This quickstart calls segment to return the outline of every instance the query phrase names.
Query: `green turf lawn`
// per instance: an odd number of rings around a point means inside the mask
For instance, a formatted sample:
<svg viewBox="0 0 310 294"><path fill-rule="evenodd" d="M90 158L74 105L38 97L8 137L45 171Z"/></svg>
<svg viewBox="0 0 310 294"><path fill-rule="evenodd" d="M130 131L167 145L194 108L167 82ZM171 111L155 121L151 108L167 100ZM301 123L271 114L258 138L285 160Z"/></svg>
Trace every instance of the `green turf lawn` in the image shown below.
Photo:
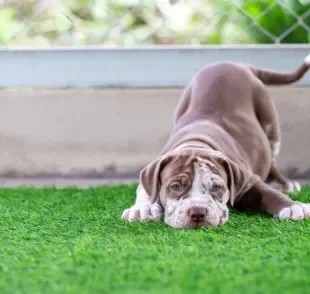
<svg viewBox="0 0 310 294"><path fill-rule="evenodd" d="M180 231L167 226L162 222L142 224L138 223L125 223L120 218L122 211L134 202L136 184L131 186L103 187L84 190L75 188L59 189L38 189L32 188L0 189L1 229L0 264L0 293L141 293L294 293L308 293L310 282L310 221L293 222L291 221L279 222L266 215L255 215L233 212L228 223L218 228ZM310 202L310 187L304 187L302 193L292 196L303 201Z"/></svg>

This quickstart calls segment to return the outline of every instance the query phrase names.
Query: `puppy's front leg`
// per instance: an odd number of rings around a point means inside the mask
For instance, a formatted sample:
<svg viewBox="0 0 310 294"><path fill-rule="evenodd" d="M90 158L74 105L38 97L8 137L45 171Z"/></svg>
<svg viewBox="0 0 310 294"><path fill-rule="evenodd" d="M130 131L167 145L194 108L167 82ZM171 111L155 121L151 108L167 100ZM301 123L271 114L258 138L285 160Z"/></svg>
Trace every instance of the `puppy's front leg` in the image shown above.
<svg viewBox="0 0 310 294"><path fill-rule="evenodd" d="M268 213L281 220L286 219L298 220L303 219L310 218L310 204L305 204L291 199L286 195L274 189L268 185L262 182L258 182L248 191L236 206L237 207L250 210L259 211L264 211Z"/></svg>
<svg viewBox="0 0 310 294"><path fill-rule="evenodd" d="M141 184L139 184L139 185L136 192L136 201L134 205L132 207L125 210L122 215L122 219L126 220L127 221L149 221L153 220L162 219L164 214L164 211L161 205L157 202L156 201L153 205L151 202L149 197Z"/></svg>

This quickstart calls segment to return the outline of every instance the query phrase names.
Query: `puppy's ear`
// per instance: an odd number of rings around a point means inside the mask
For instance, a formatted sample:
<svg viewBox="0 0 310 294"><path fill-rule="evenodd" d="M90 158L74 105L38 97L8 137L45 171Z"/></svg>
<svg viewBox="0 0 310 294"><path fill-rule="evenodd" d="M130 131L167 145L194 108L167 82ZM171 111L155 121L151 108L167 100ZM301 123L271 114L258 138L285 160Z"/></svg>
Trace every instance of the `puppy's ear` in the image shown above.
<svg viewBox="0 0 310 294"><path fill-rule="evenodd" d="M228 159L221 156L218 160L224 165L227 175L227 186L229 190L230 194L230 197L229 202L232 207L234 205L234 201L236 197L236 189L237 191L236 183L236 179L239 178L240 178L239 173L239 169L233 168L232 163Z"/></svg>
<svg viewBox="0 0 310 294"><path fill-rule="evenodd" d="M258 181L260 180L258 176L252 173L251 171L241 167L229 159L227 158L223 158L222 160L226 169L228 178L227 184L230 191L230 205L233 206L237 197L244 194L247 191Z"/></svg>
<svg viewBox="0 0 310 294"><path fill-rule="evenodd" d="M140 182L142 185L144 189L149 196L153 204L156 200L160 189L160 173L165 165L170 161L173 156L174 155L165 155L158 158L146 166L140 173Z"/></svg>

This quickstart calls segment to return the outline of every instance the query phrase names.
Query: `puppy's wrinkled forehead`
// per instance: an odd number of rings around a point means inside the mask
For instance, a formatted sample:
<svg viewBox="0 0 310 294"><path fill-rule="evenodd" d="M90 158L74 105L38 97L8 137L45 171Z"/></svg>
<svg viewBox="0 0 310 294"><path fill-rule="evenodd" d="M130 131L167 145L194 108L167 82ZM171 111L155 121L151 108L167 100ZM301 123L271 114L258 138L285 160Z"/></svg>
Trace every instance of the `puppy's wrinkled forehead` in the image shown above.
<svg viewBox="0 0 310 294"><path fill-rule="evenodd" d="M214 173L219 174L220 171L216 165L208 161L203 159L197 155L193 154L185 156L185 155L175 157L172 161L167 164L163 169L160 176L161 180L161 185L175 180L178 180L182 182L186 182L187 185L191 185L194 179L196 173L198 170L202 177L207 177Z"/></svg>
<svg viewBox="0 0 310 294"><path fill-rule="evenodd" d="M179 155L181 156L176 156L169 162L166 165L163 169L161 173L161 174L163 178L168 177L173 177L183 173L189 176L193 175L193 164L195 159L195 155Z"/></svg>

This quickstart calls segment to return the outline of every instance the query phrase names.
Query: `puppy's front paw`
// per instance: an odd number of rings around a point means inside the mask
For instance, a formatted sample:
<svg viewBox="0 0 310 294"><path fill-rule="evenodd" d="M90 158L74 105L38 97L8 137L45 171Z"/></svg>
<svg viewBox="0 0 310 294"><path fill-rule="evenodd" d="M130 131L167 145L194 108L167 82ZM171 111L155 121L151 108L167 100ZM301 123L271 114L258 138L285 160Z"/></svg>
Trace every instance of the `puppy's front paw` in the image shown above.
<svg viewBox="0 0 310 294"><path fill-rule="evenodd" d="M294 204L288 207L286 207L280 210L280 212L275 215L275 217L281 220L289 219L294 220L300 220L308 218L310 218L310 204L307 204L295 202Z"/></svg>
<svg viewBox="0 0 310 294"><path fill-rule="evenodd" d="M159 204L155 202L154 204L149 204L145 203L137 204L133 205L132 207L125 210L122 215L122 219L123 219L130 222L133 221L150 221L155 220L162 219L164 213L163 209Z"/></svg>

